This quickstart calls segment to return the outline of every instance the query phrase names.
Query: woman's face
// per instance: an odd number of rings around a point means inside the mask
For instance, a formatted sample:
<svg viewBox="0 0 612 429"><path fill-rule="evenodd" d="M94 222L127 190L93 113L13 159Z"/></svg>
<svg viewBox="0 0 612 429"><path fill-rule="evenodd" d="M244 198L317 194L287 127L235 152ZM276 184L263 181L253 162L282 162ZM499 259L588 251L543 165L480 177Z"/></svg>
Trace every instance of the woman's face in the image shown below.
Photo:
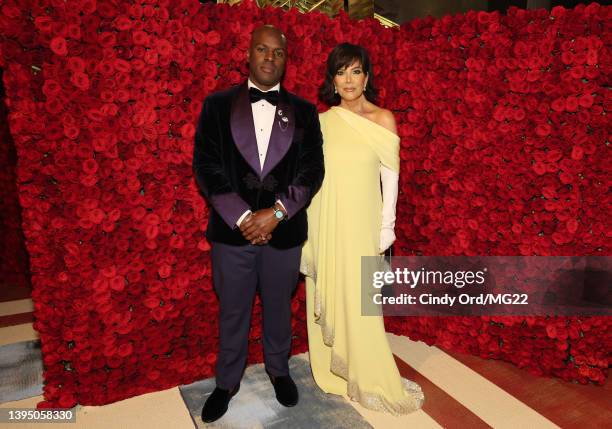
<svg viewBox="0 0 612 429"><path fill-rule="evenodd" d="M333 82L339 96L346 101L352 101L358 98L363 94L367 81L367 77L360 62L356 61L349 66L339 69L336 73Z"/></svg>

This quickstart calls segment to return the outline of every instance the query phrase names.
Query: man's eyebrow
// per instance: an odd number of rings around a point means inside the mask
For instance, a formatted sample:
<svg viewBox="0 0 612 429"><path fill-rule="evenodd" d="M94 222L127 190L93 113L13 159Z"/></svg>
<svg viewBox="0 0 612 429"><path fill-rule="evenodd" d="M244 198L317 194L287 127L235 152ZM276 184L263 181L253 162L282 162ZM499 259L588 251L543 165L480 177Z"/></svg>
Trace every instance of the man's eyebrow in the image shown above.
<svg viewBox="0 0 612 429"><path fill-rule="evenodd" d="M268 48L271 48L269 45L268 45L264 43L257 43L258 44L254 45L258 47L261 46ZM286 50L286 48L282 46L279 46L271 49L279 50L277 49Z"/></svg>

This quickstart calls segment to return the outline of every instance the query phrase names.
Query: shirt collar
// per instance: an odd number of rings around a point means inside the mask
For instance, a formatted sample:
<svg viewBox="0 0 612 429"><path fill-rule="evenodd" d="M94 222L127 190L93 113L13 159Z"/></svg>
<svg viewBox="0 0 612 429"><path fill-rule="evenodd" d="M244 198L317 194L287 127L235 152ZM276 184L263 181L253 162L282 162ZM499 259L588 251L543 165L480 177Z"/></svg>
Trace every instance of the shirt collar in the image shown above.
<svg viewBox="0 0 612 429"><path fill-rule="evenodd" d="M248 80L248 88L252 88L253 87L258 89L263 92L266 92L275 90L279 91L280 89L280 83L278 83L273 87L268 90L264 91L256 87L256 85L252 82L250 78Z"/></svg>

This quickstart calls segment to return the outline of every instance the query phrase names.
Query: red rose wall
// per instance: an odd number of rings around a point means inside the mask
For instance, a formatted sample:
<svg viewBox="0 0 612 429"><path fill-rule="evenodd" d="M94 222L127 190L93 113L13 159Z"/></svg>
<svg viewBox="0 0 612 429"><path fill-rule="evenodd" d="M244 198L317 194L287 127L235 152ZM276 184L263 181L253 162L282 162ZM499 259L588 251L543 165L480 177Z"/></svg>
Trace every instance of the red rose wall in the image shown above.
<svg viewBox="0 0 612 429"><path fill-rule="evenodd" d="M275 24L287 33L290 55L284 86L313 102L323 77L326 55L340 41L363 44L371 52L382 105L394 110L402 140L402 163L396 249L400 254L451 255L609 255L610 153L609 141L611 8L595 5L568 10L510 10L507 16L483 12L414 21L396 30L384 29L374 20L352 22L344 14L333 20L316 12L308 15L274 9L261 10L249 1L238 7L200 4L197 0L124 2L85 0L1 1L0 46L11 133L18 153L17 187L23 212L23 230L31 263L36 328L41 336L45 369L45 406L106 403L214 375L217 303L210 279L209 245L204 238L208 210L194 183L191 166L195 122L206 94L241 82L246 76L245 54L251 29L263 23ZM610 318L511 317L489 318L387 318L390 331L446 348L509 361L536 373L603 384L612 355L612 323ZM304 292L301 287L294 302L294 352L306 351ZM260 310L255 306L249 361L261 361Z"/></svg>

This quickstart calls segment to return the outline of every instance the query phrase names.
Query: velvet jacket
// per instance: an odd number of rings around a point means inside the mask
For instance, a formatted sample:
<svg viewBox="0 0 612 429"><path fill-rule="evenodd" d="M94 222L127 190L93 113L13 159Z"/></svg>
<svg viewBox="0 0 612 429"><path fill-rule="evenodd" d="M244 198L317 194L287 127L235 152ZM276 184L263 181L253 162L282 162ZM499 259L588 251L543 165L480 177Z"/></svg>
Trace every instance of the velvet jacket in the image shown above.
<svg viewBox="0 0 612 429"><path fill-rule="evenodd" d="M234 245L248 245L235 223L248 208L254 212L260 209L272 207L277 199L281 201L289 214L274 230L269 245L278 248L288 248L300 245L307 239L306 207L321 185L324 174L322 139L317 111L314 105L288 92L281 87L265 162L261 170L248 87L246 83L208 96L204 102L196 130L193 165L195 178L210 207L209 220L206 234L208 241Z"/></svg>

